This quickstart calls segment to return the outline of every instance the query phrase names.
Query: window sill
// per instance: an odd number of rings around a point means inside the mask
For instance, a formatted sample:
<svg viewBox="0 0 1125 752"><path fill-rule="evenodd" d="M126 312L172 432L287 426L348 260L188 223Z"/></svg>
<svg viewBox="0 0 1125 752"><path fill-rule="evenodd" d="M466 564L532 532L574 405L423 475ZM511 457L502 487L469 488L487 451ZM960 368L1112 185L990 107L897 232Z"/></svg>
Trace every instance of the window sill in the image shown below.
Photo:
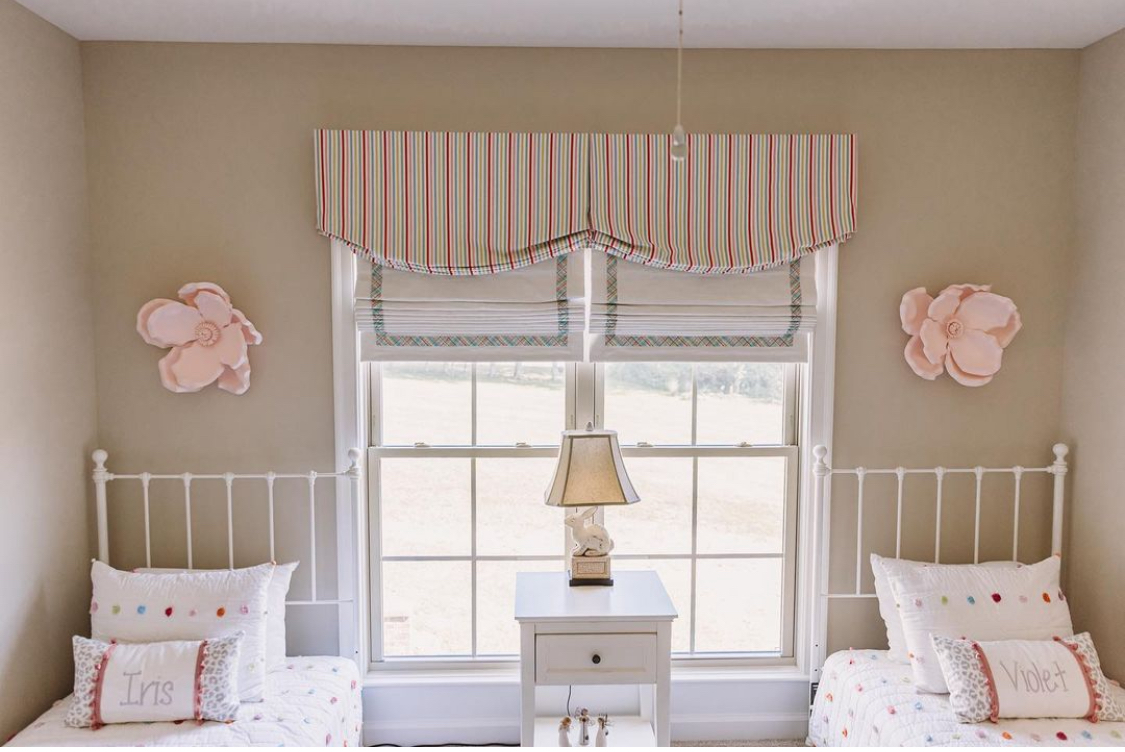
<svg viewBox="0 0 1125 752"><path fill-rule="evenodd" d="M363 682L364 687L441 686L474 685L518 685L520 680L518 661L509 666L497 667L478 667L431 669L419 667L392 668L368 671ZM672 667L672 683L757 682L809 682L809 675L795 666L680 666Z"/></svg>

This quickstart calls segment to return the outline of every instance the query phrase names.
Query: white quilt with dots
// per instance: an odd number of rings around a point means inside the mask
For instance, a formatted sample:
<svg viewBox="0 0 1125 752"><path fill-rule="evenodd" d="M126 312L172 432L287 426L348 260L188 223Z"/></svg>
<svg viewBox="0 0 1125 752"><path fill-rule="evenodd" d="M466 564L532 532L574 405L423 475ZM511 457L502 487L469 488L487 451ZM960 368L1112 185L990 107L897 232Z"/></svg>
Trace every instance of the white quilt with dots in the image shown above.
<svg viewBox="0 0 1125 752"><path fill-rule="evenodd" d="M64 718L70 702L69 697L58 702L38 719L8 742L12 746L251 746L360 746L362 723L360 676L355 662L339 657L289 658L284 666L267 674L266 699L262 703L242 703L236 721L229 723L187 721L175 723L136 723L108 725L97 730L65 727Z"/></svg>
<svg viewBox="0 0 1125 752"><path fill-rule="evenodd" d="M1104 722L1094 723L1079 719L1041 719L1001 720L997 723L961 724L954 718L947 695L918 693L913 685L911 665L888 661L888 651L851 650L834 653L826 660L810 720L808 741L816 746L953 746L1063 746L1080 747L1125 745L1125 723ZM1113 692L1125 693L1118 687L1112 687Z"/></svg>

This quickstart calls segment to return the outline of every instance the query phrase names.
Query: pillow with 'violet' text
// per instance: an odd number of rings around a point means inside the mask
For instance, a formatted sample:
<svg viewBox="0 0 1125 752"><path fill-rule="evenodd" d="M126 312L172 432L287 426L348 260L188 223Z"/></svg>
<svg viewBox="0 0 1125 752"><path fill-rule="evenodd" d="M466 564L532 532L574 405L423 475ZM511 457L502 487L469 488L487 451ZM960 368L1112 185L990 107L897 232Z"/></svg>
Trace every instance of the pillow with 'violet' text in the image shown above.
<svg viewBox="0 0 1125 752"><path fill-rule="evenodd" d="M910 572L925 568L947 568L981 566L1015 569L1019 563L1012 561L1002 561L988 562L977 565L953 564L941 564L883 557L872 552L870 560L880 615L886 627L889 650L888 660L900 663L909 663L899 608L890 584L890 578L899 576L905 572Z"/></svg>
<svg viewBox="0 0 1125 752"><path fill-rule="evenodd" d="M1060 558L1054 556L1041 562L1009 569L991 567L925 568L890 578L902 621L905 640L916 688L923 692L944 693L949 692L930 635L983 641L1014 640L1048 640L1057 636L1070 637L1073 631L1069 608L1059 588Z"/></svg>
<svg viewBox="0 0 1125 752"><path fill-rule="evenodd" d="M239 708L237 673L240 646L243 636L240 632L231 636L199 641L176 641L138 644L108 643L76 636L72 638L75 669L74 690L70 706L64 721L67 726L100 728L104 724L193 720L234 721Z"/></svg>
<svg viewBox="0 0 1125 752"><path fill-rule="evenodd" d="M960 640L934 635L932 641L950 691L950 702L956 718L964 723L995 722L1001 718L1083 718L1091 722L1125 720L1125 712L1101 670L1099 659L1089 634L1083 633L1071 637L1042 641L1019 640L988 642Z"/></svg>
<svg viewBox="0 0 1125 752"><path fill-rule="evenodd" d="M261 702L265 691L268 593L275 565L267 564L237 570L194 571L166 574L123 572L96 560L92 566L93 597L90 608L92 637L99 641L129 643L213 639L242 631L246 635L240 651L238 683L241 701Z"/></svg>

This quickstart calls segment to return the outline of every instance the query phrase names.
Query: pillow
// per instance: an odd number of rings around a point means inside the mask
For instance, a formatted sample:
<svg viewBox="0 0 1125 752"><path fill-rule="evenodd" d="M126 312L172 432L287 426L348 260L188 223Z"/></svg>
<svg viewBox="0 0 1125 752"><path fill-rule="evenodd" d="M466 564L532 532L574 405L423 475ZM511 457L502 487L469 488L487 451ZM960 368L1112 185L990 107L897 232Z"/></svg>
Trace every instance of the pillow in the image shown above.
<svg viewBox="0 0 1125 752"><path fill-rule="evenodd" d="M960 722L975 723L1002 718L1083 718L1092 722L1125 720L1125 711L1111 691L1089 634L1083 633L1069 638L1056 638L1052 641L1032 641L1018 640L991 642L960 640L934 635L932 642L950 691L950 702L955 715Z"/></svg>
<svg viewBox="0 0 1125 752"><path fill-rule="evenodd" d="M1009 568L1015 568L1020 565L1012 561L999 561L973 565L938 564L901 559L887 558L871 553L870 560L880 615L886 626L889 649L889 660L901 663L909 663L898 604L890 585L890 578L895 577L907 571L915 571L922 568L937 568L975 566Z"/></svg>
<svg viewBox="0 0 1125 752"><path fill-rule="evenodd" d="M286 627L285 623L286 603L292 576L300 562L276 565L268 588L266 630L266 654L267 670L272 670L284 664L286 657ZM141 568L136 570L140 573L163 574L179 573L193 571L223 571L221 570L191 570L168 568Z"/></svg>
<svg viewBox="0 0 1125 752"><path fill-rule="evenodd" d="M98 727L114 723L196 720L234 721L239 708L237 673L242 632L230 636L200 641L176 641L142 644L108 643L77 636L72 639L75 669L74 690L64 724L71 727Z"/></svg>
<svg viewBox="0 0 1125 752"><path fill-rule="evenodd" d="M268 590L275 565L267 564L245 569L171 574L132 573L116 570L96 560L92 568L93 594L91 614L92 637L97 640L129 643L210 639L243 631L246 636L241 648L238 683L241 701L256 702L263 700L266 666L266 617Z"/></svg>
<svg viewBox="0 0 1125 752"><path fill-rule="evenodd" d="M931 640L931 635L979 640L1041 640L1074 634L1069 609L1059 589L1060 560L1055 556L1041 562L1012 569L978 566L946 567L926 567L889 578L898 603L908 656L912 665L915 685L920 691L938 693L948 692Z"/></svg>

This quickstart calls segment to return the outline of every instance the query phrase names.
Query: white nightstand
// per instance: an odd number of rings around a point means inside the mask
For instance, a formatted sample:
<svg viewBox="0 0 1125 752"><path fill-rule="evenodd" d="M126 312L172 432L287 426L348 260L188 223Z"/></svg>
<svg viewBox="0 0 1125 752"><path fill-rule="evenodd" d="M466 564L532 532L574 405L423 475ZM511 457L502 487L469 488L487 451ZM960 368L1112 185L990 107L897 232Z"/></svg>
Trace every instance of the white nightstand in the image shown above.
<svg viewBox="0 0 1125 752"><path fill-rule="evenodd" d="M536 719L536 687L550 685L597 685L630 684L655 686L653 702L642 702L640 717L615 717L610 739L610 746L670 746L670 689L671 623L678 615L660 580L654 571L617 571L614 586L570 587L565 573L517 573L515 616L521 627L521 746L557 746L558 717Z"/></svg>

